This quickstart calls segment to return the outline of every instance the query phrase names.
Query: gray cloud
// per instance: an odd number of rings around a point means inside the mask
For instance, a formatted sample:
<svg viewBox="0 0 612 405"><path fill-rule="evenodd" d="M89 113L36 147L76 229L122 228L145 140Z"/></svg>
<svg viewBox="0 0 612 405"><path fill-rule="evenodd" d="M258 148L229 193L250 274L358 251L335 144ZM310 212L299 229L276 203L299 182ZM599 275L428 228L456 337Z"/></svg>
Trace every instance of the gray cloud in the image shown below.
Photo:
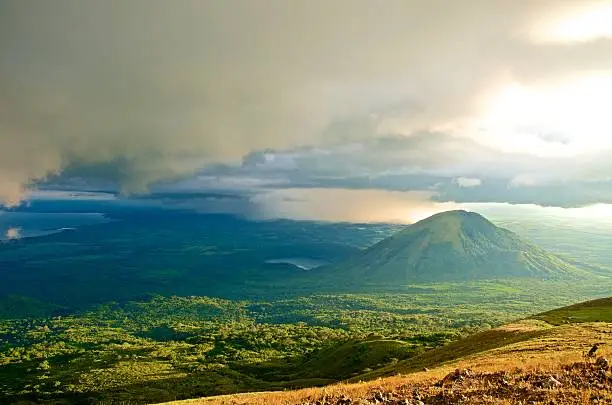
<svg viewBox="0 0 612 405"><path fill-rule="evenodd" d="M282 155L274 162L258 162L271 170L264 178L274 180L274 171L291 172L294 158L312 162L306 174L294 173L289 180L301 182L331 181L337 165L325 159L325 152L337 144L346 144L347 152L335 152L341 157L353 154L352 147L390 148L397 139L369 140L399 119L409 135L415 130L431 129L477 110L481 93L508 76L527 83L580 71L612 68L612 42L606 39L572 44L534 44L524 35L534 21L558 10L558 1L531 2L472 0L457 2L423 0L371 1L358 0L320 1L176 1L146 0L90 2L67 0L48 2L9 0L0 5L0 193L0 202L13 203L22 197L25 188L62 172L68 178L120 184L122 191L143 191L148 184L182 178L213 162L236 162L253 150L300 150L299 146L318 145L303 156ZM452 175L477 176L468 169L472 158L459 155L471 147L458 140L446 150L430 151L427 139L417 137L407 156L386 154L396 165L387 164L363 154L354 162L354 177L375 174L388 165L391 171L431 168L442 159L467 168ZM263 155L253 155L245 160L244 167L258 166L252 159Z"/></svg>
<svg viewBox="0 0 612 405"><path fill-rule="evenodd" d="M346 190L384 190L392 192L420 192L439 202L505 202L561 206L565 207L580 206L601 202L612 202L612 181L603 169L610 158L607 153L583 159L555 157L543 158L526 154L506 153L483 147L474 141L458 139L447 134L422 133L408 137L391 136L327 148L301 148L283 151L268 150L251 153L244 158L242 165L231 166L225 165L209 167L192 179L153 188L157 192L183 191L187 193L205 190L240 193L253 197L272 192L274 196L282 195L273 190L292 189L313 189L323 196L321 189ZM260 197L259 201L267 201L265 197Z"/></svg>

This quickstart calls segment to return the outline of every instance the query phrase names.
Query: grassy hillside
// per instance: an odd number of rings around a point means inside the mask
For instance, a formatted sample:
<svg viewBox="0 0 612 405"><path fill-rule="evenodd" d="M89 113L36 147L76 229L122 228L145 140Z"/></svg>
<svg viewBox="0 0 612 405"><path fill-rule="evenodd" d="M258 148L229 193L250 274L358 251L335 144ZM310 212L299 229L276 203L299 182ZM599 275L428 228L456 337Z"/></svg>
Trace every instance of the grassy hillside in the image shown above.
<svg viewBox="0 0 612 405"><path fill-rule="evenodd" d="M553 331L545 327L538 326L533 328L529 327L513 328L498 328L477 333L435 349L428 351L404 361L378 369L369 373L365 373L352 380L370 379L402 373L409 373L419 371L425 368L430 368L437 367L449 362L475 355L497 348L512 344L542 337Z"/></svg>
<svg viewBox="0 0 612 405"><path fill-rule="evenodd" d="M534 319L540 319L554 325L558 325L566 323L597 322L608 322L612 323L612 297L584 302L553 310L534 316Z"/></svg>
<svg viewBox="0 0 612 405"><path fill-rule="evenodd" d="M402 362L359 376L359 378L371 378L394 374L398 372L404 373L418 371L425 367L430 368L442 365L450 361L464 358L494 349L517 343L530 341L535 342L553 338L565 330L552 327L564 324L603 322L611 324L607 327L612 327L612 297L609 297L580 303L538 314L520 323L476 333L438 348L426 352ZM585 342L585 348L589 348L589 342Z"/></svg>
<svg viewBox="0 0 612 405"><path fill-rule="evenodd" d="M578 304L541 314L530 319L472 335L468 337L352 379L345 383L319 388L311 388L294 391L241 394L199 399L185 402L191 404L303 404L320 402L330 404L364 403L435 403L494 404L539 403L571 404L612 403L612 367L604 360L585 360L584 353L596 342L603 342L598 355L603 357L612 355L612 323L608 317L612 307L612 297ZM559 323L555 314L573 318L573 323Z"/></svg>
<svg viewBox="0 0 612 405"><path fill-rule="evenodd" d="M380 368L388 364L394 364L401 360L408 358L427 349L422 343L418 344L400 340L380 339L369 340L365 337L365 340L352 340L335 344L321 350L312 353L292 364L285 362L271 362L264 364L254 364L238 369L248 375L256 375L260 380L269 382L274 386L289 388L323 385L369 372L373 369ZM435 335L428 339L432 344L436 343Z"/></svg>

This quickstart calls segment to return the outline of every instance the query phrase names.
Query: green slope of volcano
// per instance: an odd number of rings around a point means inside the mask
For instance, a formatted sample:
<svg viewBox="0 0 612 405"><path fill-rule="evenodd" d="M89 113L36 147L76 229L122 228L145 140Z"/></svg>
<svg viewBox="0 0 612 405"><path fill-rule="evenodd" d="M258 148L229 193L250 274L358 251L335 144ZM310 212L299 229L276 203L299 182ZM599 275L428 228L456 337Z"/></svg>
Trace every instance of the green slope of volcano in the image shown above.
<svg viewBox="0 0 612 405"><path fill-rule="evenodd" d="M366 282L371 283L391 283L399 281L423 281L432 282L517 277L532 277L541 279L581 277L590 274L571 262L548 252L522 239L511 231L498 227L479 214L460 210L440 213L418 222L368 248L359 254L343 262L320 269L331 276L338 276L350 283Z"/></svg>

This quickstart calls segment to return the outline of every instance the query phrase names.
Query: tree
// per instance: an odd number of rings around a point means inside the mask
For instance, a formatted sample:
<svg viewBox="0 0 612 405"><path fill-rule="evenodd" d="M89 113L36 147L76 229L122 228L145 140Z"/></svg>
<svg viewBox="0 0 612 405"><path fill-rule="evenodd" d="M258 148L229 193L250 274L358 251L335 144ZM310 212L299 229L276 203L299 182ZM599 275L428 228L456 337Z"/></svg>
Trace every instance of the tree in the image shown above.
<svg viewBox="0 0 612 405"><path fill-rule="evenodd" d="M41 362L38 367L39 370L47 371L48 370L51 368L48 361L46 360L45 360Z"/></svg>

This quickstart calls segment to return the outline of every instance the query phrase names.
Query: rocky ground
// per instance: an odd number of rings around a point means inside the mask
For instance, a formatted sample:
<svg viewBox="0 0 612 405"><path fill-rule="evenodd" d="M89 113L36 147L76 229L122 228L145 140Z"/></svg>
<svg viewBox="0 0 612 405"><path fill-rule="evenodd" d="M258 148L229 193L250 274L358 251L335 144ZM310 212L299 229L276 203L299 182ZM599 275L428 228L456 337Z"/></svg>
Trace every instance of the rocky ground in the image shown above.
<svg viewBox="0 0 612 405"><path fill-rule="evenodd" d="M566 365L555 372L527 371L518 368L513 370L493 372L474 372L469 369L457 369L434 384L413 384L401 386L392 391L373 388L368 394L361 398L352 398L347 395L312 398L306 400L300 405L333 405L382 404L413 405L436 404L551 404L612 404L612 369L608 360L602 356L594 360L583 361Z"/></svg>

